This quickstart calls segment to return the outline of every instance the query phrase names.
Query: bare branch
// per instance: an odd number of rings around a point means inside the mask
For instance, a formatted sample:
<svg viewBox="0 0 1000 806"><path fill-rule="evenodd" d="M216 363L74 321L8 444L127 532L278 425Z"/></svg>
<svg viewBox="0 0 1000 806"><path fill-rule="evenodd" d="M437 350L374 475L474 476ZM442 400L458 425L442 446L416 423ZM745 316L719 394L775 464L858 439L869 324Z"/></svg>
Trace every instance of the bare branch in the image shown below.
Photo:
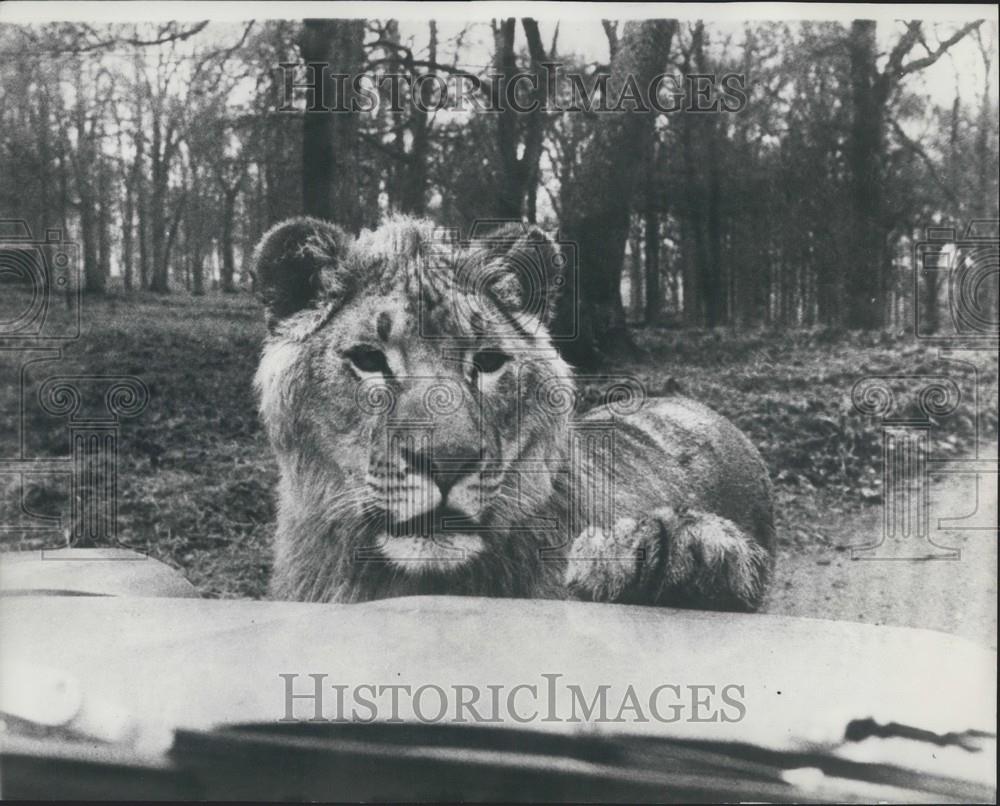
<svg viewBox="0 0 1000 806"><path fill-rule="evenodd" d="M527 40L530 56L533 63L539 64L547 59L547 55L541 39L537 20L529 17L524 17L521 21Z"/></svg>
<svg viewBox="0 0 1000 806"><path fill-rule="evenodd" d="M151 39L145 39L138 37L112 37L84 44L76 44L60 43L49 37L47 42L26 28L20 30L31 39L33 44L29 51L18 54L7 51L3 52L4 57L42 53L53 55L77 55L124 45L137 47L154 46L185 40L199 33L208 25L209 21L205 20L194 24L189 29L173 30L169 28L162 28L157 36ZM91 26L85 25L80 29L96 36L96 32Z"/></svg>
<svg viewBox="0 0 1000 806"><path fill-rule="evenodd" d="M906 23L907 29L897 42L890 53L886 66L883 72L883 77L886 82L894 81L902 76L902 62L916 43L922 38L921 27L923 23L917 19Z"/></svg>
<svg viewBox="0 0 1000 806"><path fill-rule="evenodd" d="M913 60L898 68L897 77L923 69L932 65L953 46L972 31L978 29L985 21L981 19L967 24L941 43L938 48L927 56Z"/></svg>
<svg viewBox="0 0 1000 806"><path fill-rule="evenodd" d="M609 20L602 19L602 23L609 45L609 54L612 59L617 51L619 46L618 31L618 22Z"/></svg>
<svg viewBox="0 0 1000 806"><path fill-rule="evenodd" d="M413 59L404 59L403 63L409 68L421 67L446 73L468 79L477 90L489 96L492 92L490 84L474 74L462 69L431 60ZM398 60L390 58L383 58L369 61L367 66L371 68L384 64L395 64ZM406 50L405 46L400 46L401 49Z"/></svg>

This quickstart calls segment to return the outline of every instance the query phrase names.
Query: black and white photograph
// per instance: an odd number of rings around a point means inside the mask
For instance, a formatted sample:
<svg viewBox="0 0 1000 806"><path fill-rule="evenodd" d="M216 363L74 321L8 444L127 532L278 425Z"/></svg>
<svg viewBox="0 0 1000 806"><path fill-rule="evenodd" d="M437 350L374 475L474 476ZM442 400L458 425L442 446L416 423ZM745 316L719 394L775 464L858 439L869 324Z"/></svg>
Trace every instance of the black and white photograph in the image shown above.
<svg viewBox="0 0 1000 806"><path fill-rule="evenodd" d="M998 363L1000 344L1000 33L994 4L486 2L43 2L0 2L0 799L101 801L697 803L997 803Z"/></svg>

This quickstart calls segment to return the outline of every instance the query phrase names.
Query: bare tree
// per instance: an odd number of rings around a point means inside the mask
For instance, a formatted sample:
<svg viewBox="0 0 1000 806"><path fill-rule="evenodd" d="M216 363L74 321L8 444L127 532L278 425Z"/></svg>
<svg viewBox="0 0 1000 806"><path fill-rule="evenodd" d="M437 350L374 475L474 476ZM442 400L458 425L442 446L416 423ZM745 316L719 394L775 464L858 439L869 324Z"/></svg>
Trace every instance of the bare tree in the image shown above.
<svg viewBox="0 0 1000 806"><path fill-rule="evenodd" d="M358 198L358 114L348 109L354 97L348 83L338 86L332 76L339 74L354 75L364 66L363 46L364 20L308 20L304 23L299 42L303 61L317 70L327 67L318 78L323 102L327 105L340 107L343 111L334 114L318 108L310 111L307 104L303 128L303 203L305 212L316 217L335 221L351 231L360 230L362 216ZM347 96L338 98L338 92Z"/></svg>
<svg viewBox="0 0 1000 806"><path fill-rule="evenodd" d="M620 292L625 242L628 236L632 200L653 130L654 113L633 108L598 116L595 122L593 135L585 146L580 167L566 191L561 223L564 236L576 244L578 257L578 311L569 310L565 304L558 314L562 326L569 328L573 317L577 317L577 338L567 344L566 356L577 364L594 364L602 352L611 353L635 349L626 325ZM612 98L621 97L627 81L634 82L643 92L665 67L677 24L673 19L625 23L620 37L617 51L612 59L608 91ZM573 293L562 298L573 300Z"/></svg>
<svg viewBox="0 0 1000 806"><path fill-rule="evenodd" d="M847 318L849 327L864 329L880 328L884 322L884 308L891 256L888 243L888 229L884 206L883 181L886 162L886 141L887 109L892 96L906 76L933 65L954 45L982 24L982 20L965 25L932 49L925 40L921 21L907 21L905 31L892 47L882 71L877 69L876 22L871 20L854 20L848 37L853 117L850 144L850 165L853 193L853 254L849 269L850 303ZM925 55L907 60L918 43L924 48Z"/></svg>
<svg viewBox="0 0 1000 806"><path fill-rule="evenodd" d="M494 23L495 63L498 78L494 103L501 110L497 117L497 148L500 178L496 212L500 218L536 221L536 199L539 177L539 165L545 133L546 110L551 89L545 65L554 62L554 52L547 52L541 39L537 21L531 18L521 19L529 53L529 71L533 78L530 98L515 98L517 86L511 80L519 72L515 48L516 20L512 17Z"/></svg>

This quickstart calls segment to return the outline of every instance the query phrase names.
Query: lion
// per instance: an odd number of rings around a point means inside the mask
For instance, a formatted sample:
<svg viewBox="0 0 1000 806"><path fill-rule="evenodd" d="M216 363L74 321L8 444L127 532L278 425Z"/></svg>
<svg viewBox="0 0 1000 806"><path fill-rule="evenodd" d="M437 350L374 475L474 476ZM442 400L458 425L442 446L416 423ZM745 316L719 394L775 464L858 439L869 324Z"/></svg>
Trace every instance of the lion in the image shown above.
<svg viewBox="0 0 1000 806"><path fill-rule="evenodd" d="M537 227L508 225L489 237L462 242L425 220L393 216L379 228L354 237L328 222L301 217L278 224L263 236L252 257L256 287L265 308L268 330L255 380L260 413L280 471L271 594L274 598L323 602L355 602L406 595L446 594L530 598L564 597L604 602L751 611L761 606L773 562L774 536L770 479L760 455L743 433L713 410L680 395L648 399L634 379L608 378L606 401L583 413L572 369L561 357L550 331L555 302L569 275L564 250Z"/></svg>

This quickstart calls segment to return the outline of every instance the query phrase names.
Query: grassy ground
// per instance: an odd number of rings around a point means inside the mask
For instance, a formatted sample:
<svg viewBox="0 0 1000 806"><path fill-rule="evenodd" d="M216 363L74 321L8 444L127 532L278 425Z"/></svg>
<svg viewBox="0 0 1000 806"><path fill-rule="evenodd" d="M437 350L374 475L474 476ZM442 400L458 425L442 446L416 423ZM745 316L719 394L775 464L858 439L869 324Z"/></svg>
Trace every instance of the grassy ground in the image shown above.
<svg viewBox="0 0 1000 806"><path fill-rule="evenodd" d="M263 334L262 313L247 296L206 298L133 296L85 302L82 337L63 347L64 360L28 368L25 431L29 457L67 454L66 421L42 412L31 392L50 374L123 374L139 376L150 391L149 405L138 417L121 421L118 480L118 539L180 568L206 595L259 597L265 589L269 562L268 547L276 470L256 416L252 379ZM66 512L66 485L44 478L29 483L25 501L34 512ZM61 543L59 534L37 536L12 531L4 535L6 544L24 548ZM17 377L4 369L0 398L5 415L16 411ZM16 432L8 416L0 433L1 456L10 457L16 450ZM3 366L13 368L14 356L6 355ZM7 513L15 491L8 489Z"/></svg>
<svg viewBox="0 0 1000 806"><path fill-rule="evenodd" d="M23 430L18 421L21 381L17 370L27 354L0 351L0 461L17 458L22 435L25 458L66 456L69 449L65 419L47 414L38 405L35 389L52 374L123 374L141 377L151 393L146 411L122 423L119 452L118 525L120 542L142 549L182 570L206 596L260 597L266 588L276 469L258 422L251 383L263 334L261 311L247 296L192 298L133 295L86 302L81 337L63 345L61 360L33 363L26 368ZM780 545L784 551L825 544L831 518L872 508L881 501L881 432L878 424L859 415L851 402L852 385L863 376L946 375L958 384L963 396L957 410L933 423L933 458L946 459L968 454L974 443L977 409L982 436L995 442L997 367L995 356L980 369L980 401L974 402L971 366L943 362L934 351L907 338L804 333L744 334L657 331L639 331L643 357L614 371L638 376L651 394L678 388L734 419L758 445L768 463L778 492ZM69 511L65 478L40 473L24 485L0 467L0 538L5 548L32 548L66 544L60 531L31 532L19 528L21 504L34 514L56 514ZM901 395L904 406L915 412L915 396ZM902 392L910 382L898 379L890 382Z"/></svg>

